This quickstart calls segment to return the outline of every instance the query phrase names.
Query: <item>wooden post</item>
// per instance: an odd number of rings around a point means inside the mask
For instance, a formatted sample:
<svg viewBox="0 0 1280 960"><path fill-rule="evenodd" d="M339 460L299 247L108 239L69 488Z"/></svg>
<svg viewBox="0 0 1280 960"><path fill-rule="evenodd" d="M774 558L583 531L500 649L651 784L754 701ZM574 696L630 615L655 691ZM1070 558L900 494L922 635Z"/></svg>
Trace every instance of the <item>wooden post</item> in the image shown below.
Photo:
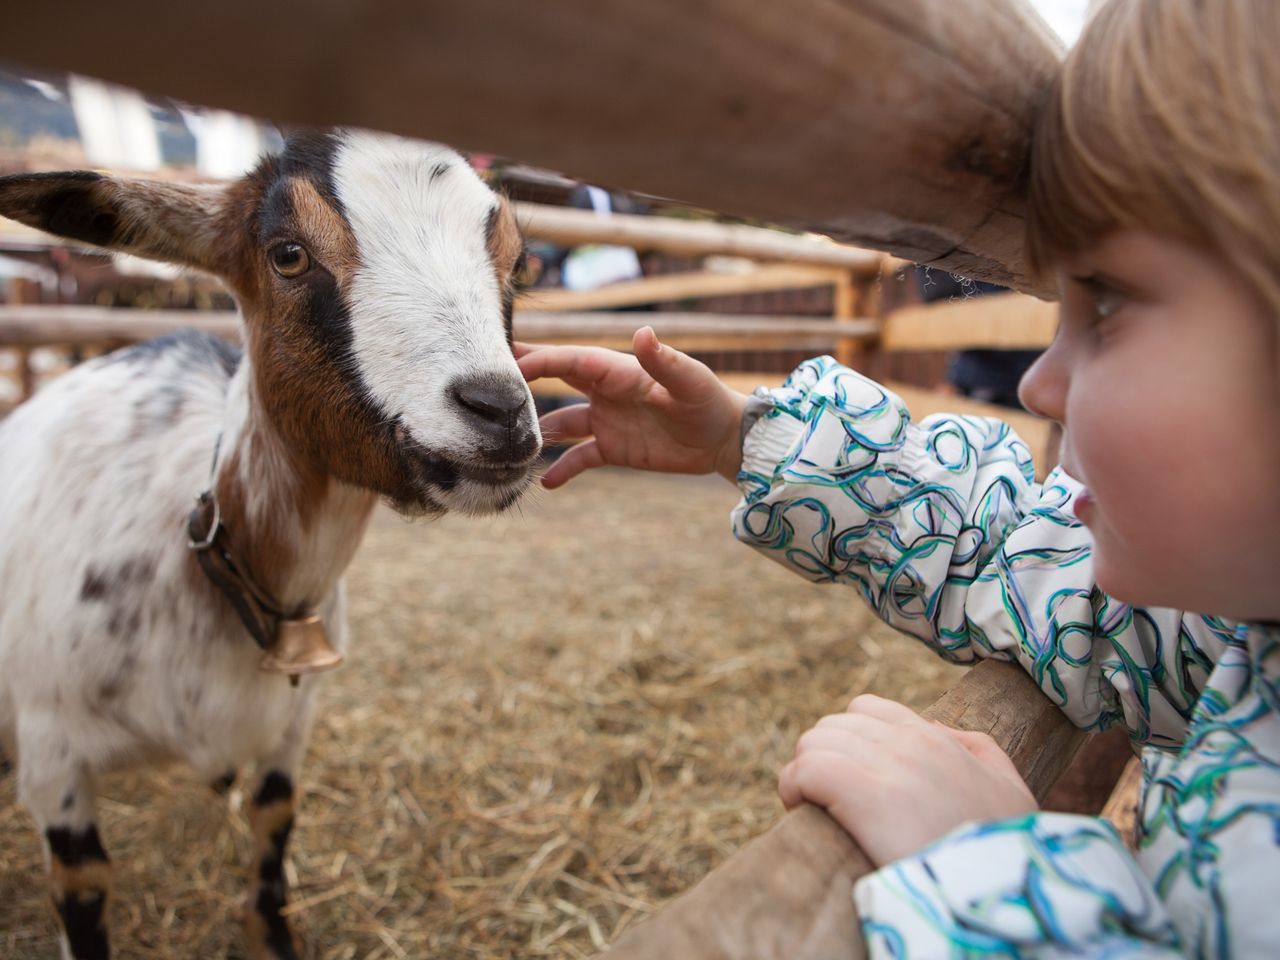
<svg viewBox="0 0 1280 960"><path fill-rule="evenodd" d="M627 188L770 222L806 228L974 277L1034 289L1023 265L1023 170L1036 109L1061 55L1061 45L1023 0L795 0L780 4L749 0L594 0L543 0L529 16L514 16L507 0L432 3L404 0L364 3L132 0L95 4L48 0L13 5L0 32L0 58L37 69L78 71L184 100L307 125L353 124L435 139L525 161L611 187ZM229 50L236 51L236 69L226 68Z"/></svg>
<svg viewBox="0 0 1280 960"><path fill-rule="evenodd" d="M698 886L668 906L657 916L624 933L600 960L767 960L852 960L866 955L852 901L853 884L873 867L851 838L821 810L808 805L787 815L772 829L712 871ZM1070 724L1018 666L987 661L976 666L927 711L925 715L954 727L989 732L1009 754L1037 797L1042 797L1072 759L1086 735Z"/></svg>
<svg viewBox="0 0 1280 960"><path fill-rule="evenodd" d="M36 385L34 370L31 360L32 349L28 347L19 347L16 352L18 363L19 385L19 402L24 402L32 397L35 391Z"/></svg>
<svg viewBox="0 0 1280 960"><path fill-rule="evenodd" d="M883 318L881 314L881 294L882 274L888 258L882 258L880 271L874 276L865 275L855 278L851 275L846 275L846 283L843 288L837 286L836 303L836 322L847 324L852 334L838 343L836 358L843 365L867 374L871 369L873 354L880 350L880 334L869 337L864 333L854 337L852 318L858 318L859 324L874 323L878 329L883 329Z"/></svg>
<svg viewBox="0 0 1280 960"><path fill-rule="evenodd" d="M35 371L32 362L33 347L25 345L17 347L16 354L18 367L19 391L20 402L25 402L34 394L37 385ZM39 303L41 298L41 289L39 284L29 279L16 277L9 280L6 286L5 304L15 305Z"/></svg>
<svg viewBox="0 0 1280 960"><path fill-rule="evenodd" d="M1137 842L1138 807L1142 778L1142 768L1140 759L1135 756L1129 760L1101 812L1102 817L1112 822L1129 848L1135 850Z"/></svg>
<svg viewBox="0 0 1280 960"><path fill-rule="evenodd" d="M854 278L847 272L843 272L836 279L834 286L834 319L837 326L851 324L856 316L859 297ZM836 358L840 363L852 369L859 369L861 354L865 346L865 339L846 336L837 341Z"/></svg>

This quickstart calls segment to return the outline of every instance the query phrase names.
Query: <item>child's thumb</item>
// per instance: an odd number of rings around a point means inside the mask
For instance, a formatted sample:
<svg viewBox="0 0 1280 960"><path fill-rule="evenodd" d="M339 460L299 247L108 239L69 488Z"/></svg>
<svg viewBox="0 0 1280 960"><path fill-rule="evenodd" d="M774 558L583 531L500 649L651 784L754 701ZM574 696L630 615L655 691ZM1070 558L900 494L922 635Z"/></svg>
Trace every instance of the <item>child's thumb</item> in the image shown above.
<svg viewBox="0 0 1280 960"><path fill-rule="evenodd" d="M714 374L705 365L672 347L661 343L652 327L646 325L633 335L633 353L640 365L653 379L666 388L673 397L684 400L700 400L705 392L709 378L714 380Z"/></svg>

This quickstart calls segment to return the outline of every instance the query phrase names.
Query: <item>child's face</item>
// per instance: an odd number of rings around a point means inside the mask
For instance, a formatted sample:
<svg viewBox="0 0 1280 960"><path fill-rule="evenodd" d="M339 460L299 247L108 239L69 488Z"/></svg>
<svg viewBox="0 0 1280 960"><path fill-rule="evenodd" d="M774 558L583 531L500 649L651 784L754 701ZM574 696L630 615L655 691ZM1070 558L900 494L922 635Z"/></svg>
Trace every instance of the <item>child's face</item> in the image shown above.
<svg viewBox="0 0 1280 960"><path fill-rule="evenodd" d="M1280 353L1277 323L1219 258L1153 234L1130 230L1117 233L1062 266L1060 324L1055 342L1024 377L1020 392L1025 405L1064 424L1062 463L1068 473L1089 487L1076 511L1095 539L1095 574L1102 589L1124 601L1252 620L1280 620Z"/></svg>

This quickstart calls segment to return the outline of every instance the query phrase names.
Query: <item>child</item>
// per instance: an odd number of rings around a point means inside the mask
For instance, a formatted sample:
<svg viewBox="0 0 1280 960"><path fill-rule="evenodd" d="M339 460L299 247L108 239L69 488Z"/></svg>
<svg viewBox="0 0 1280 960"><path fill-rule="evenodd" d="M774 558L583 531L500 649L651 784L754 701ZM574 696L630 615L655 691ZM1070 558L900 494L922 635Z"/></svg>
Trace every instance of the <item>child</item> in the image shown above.
<svg viewBox="0 0 1280 960"><path fill-rule="evenodd" d="M1093 818L1040 813L1006 757L985 737L945 730L890 701L863 696L804 735L779 784L783 801L823 804L880 867L854 893L868 945L874 956L1280 956L1280 697L1280 242L1280 4L1272 0L1111 0L1069 55L1034 135L1029 246L1033 266L1054 270L1061 289L1060 333L1021 384L1026 406L1064 425L1062 466L1037 485L1025 446L998 421L936 416L914 425L893 394L825 357L804 363L780 389L748 398L724 389L704 366L638 331L632 356L562 346L530 350L520 360L526 377L560 376L587 393L591 403L546 416L548 433L586 438L547 470L548 488L603 463L676 472L717 472L739 484L744 497L732 515L735 535L811 580L848 583L886 620L956 661L1015 659L1082 728L1124 724L1144 752L1140 850L1132 857L1109 826Z"/></svg>

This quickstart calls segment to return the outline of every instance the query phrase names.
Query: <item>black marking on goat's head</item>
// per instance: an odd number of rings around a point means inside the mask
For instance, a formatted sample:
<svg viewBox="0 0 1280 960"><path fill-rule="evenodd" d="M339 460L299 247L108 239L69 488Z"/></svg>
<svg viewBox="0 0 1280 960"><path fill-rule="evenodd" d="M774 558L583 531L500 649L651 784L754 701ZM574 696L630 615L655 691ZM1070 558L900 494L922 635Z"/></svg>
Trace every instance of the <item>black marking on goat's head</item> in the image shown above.
<svg viewBox="0 0 1280 960"><path fill-rule="evenodd" d="M507 204L492 193L457 154L439 146L346 132L292 136L281 157L263 163L252 179L258 197L250 231L259 249L251 295L243 298L251 338L264 338L252 348L261 395L279 429L306 458L340 480L379 491L405 513L433 513L456 507L484 512L508 506L527 484L540 443L528 391L515 366L510 344L511 276L524 245ZM454 385L478 379L498 385L478 403ZM500 413L492 413L491 398L499 397Z"/></svg>
<svg viewBox="0 0 1280 960"><path fill-rule="evenodd" d="M524 246L508 205L487 188L461 157L447 148L354 131L300 131L291 135L283 152L235 183L219 188L127 180L85 173L0 179L0 213L101 245L219 273L235 293L245 316L256 394L301 468L380 492L406 512L489 511L506 508L528 484L540 441L532 401L511 353L512 277Z"/></svg>

